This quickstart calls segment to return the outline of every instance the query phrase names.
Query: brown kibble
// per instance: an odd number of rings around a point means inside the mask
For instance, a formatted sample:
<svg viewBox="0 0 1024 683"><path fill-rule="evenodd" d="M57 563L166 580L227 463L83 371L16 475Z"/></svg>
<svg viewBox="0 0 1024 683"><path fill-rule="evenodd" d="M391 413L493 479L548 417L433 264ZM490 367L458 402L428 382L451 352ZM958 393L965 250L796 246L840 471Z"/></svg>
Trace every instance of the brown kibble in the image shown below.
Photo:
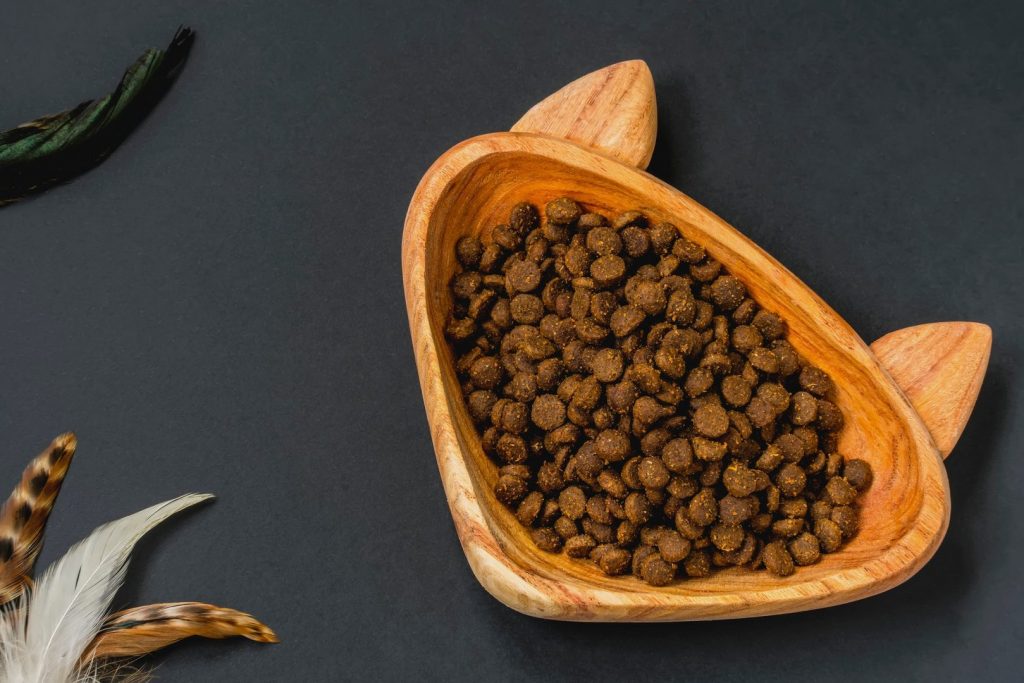
<svg viewBox="0 0 1024 683"><path fill-rule="evenodd" d="M729 404L737 407L741 407L747 405L751 399L751 387L740 375L730 375L723 378L721 385L721 392L723 397Z"/></svg>
<svg viewBox="0 0 1024 683"><path fill-rule="evenodd" d="M676 571L676 565L669 562L655 554L652 554L641 561L639 565L640 577L648 584L654 586L662 586L667 585L674 579Z"/></svg>
<svg viewBox="0 0 1024 683"><path fill-rule="evenodd" d="M689 264L694 264L698 263L704 259L706 253L703 247L689 240L686 237L680 236L675 241L672 247L672 253L679 258L681 262Z"/></svg>
<svg viewBox="0 0 1024 683"><path fill-rule="evenodd" d="M612 228L608 227L597 227L590 230L586 236L586 246L588 250L599 256L617 255L622 251L623 245L622 240L618 232Z"/></svg>
<svg viewBox="0 0 1024 683"><path fill-rule="evenodd" d="M537 265L533 262L529 260L522 260L516 262L511 266L506 274L506 287L510 294L517 292L530 292L536 289L540 285L541 273Z"/></svg>
<svg viewBox="0 0 1024 683"><path fill-rule="evenodd" d="M512 434L521 434L527 429L527 409L523 403L503 399L499 399L494 405L491 412L491 418L494 426Z"/></svg>
<svg viewBox="0 0 1024 683"><path fill-rule="evenodd" d="M531 537L538 548L546 552L555 553L561 549L562 545L562 538L551 527L541 527L531 531Z"/></svg>
<svg viewBox="0 0 1024 683"><path fill-rule="evenodd" d="M601 570L608 575L618 575L623 573L629 565L631 560L631 555L629 551L616 547L611 547L601 554L597 563Z"/></svg>
<svg viewBox="0 0 1024 683"><path fill-rule="evenodd" d="M595 378L602 382L608 383L617 381L622 375L624 368L624 360L621 350L610 348L606 348L598 351L595 355L591 363L592 370Z"/></svg>
<svg viewBox="0 0 1024 683"><path fill-rule="evenodd" d="M626 413L630 411L633 405L639 396L639 391L635 384L629 380L624 380L610 386L606 390L606 399L609 408L618 413Z"/></svg>
<svg viewBox="0 0 1024 683"><path fill-rule="evenodd" d="M740 548L744 539L744 532L742 528L738 526L725 524L720 524L713 527L709 534L710 539L713 545L720 550L726 552L734 551Z"/></svg>
<svg viewBox="0 0 1024 683"><path fill-rule="evenodd" d="M708 404L700 407L694 412L693 421L694 426L699 433L709 437L719 437L724 435L728 429L730 424L729 418L727 412L720 406L712 404Z"/></svg>
<svg viewBox="0 0 1024 683"><path fill-rule="evenodd" d="M527 459L527 454L525 442L521 437L506 433L498 439L496 446L496 452L502 461L509 464L515 464L524 463Z"/></svg>
<svg viewBox="0 0 1024 683"><path fill-rule="evenodd" d="M566 415L565 407L555 394L545 394L537 397L532 406L531 413L531 419L533 423L542 429L550 431L558 427L564 423Z"/></svg>
<svg viewBox="0 0 1024 683"><path fill-rule="evenodd" d="M830 501L835 505L842 506L848 505L854 501L857 491L845 478L836 476L829 479L825 487L825 493Z"/></svg>
<svg viewBox="0 0 1024 683"><path fill-rule="evenodd" d="M804 455L804 444L800 438L791 433L781 435L775 439L774 444L780 451L784 461L792 463L798 462Z"/></svg>
<svg viewBox="0 0 1024 683"><path fill-rule="evenodd" d="M502 475L498 480L494 487L495 494L499 501L508 506L516 505L528 492L526 481L518 477L507 475Z"/></svg>
<svg viewBox="0 0 1024 683"><path fill-rule="evenodd" d="M793 497L799 495L803 490L806 484L806 475L800 467L792 463L788 463L782 467L776 475L775 482L782 494L789 497Z"/></svg>
<svg viewBox="0 0 1024 683"><path fill-rule="evenodd" d="M467 236L459 239L456 244L456 256L461 265L465 268L469 269L476 268L480 263L483 252L483 246L480 240L474 236Z"/></svg>
<svg viewBox="0 0 1024 683"><path fill-rule="evenodd" d="M590 273L596 284L601 287L608 287L616 284L624 277L626 268L625 263L622 258L616 255L606 255L598 258L591 264Z"/></svg>
<svg viewBox="0 0 1024 683"><path fill-rule="evenodd" d="M522 202L515 205L510 213L509 222L510 227L516 232L522 236L524 236L539 226L540 218L536 207L526 202Z"/></svg>
<svg viewBox="0 0 1024 683"><path fill-rule="evenodd" d="M537 380L535 375L524 372L516 373L506 386L505 392L510 398L523 403L528 403L534 400L537 394Z"/></svg>
<svg viewBox="0 0 1024 683"><path fill-rule="evenodd" d="M568 197L560 197L548 203L545 208L545 213L548 220L553 223L561 225L566 225L574 223L581 217L582 211L579 205L575 201Z"/></svg>
<svg viewBox="0 0 1024 683"><path fill-rule="evenodd" d="M814 526L814 533L820 543L820 548L822 552L828 553L835 552L841 545L843 537L842 531L838 525L830 519L826 518L816 519Z"/></svg>
<svg viewBox="0 0 1024 683"><path fill-rule="evenodd" d="M780 338L785 334L786 330L785 322L777 315L769 311L761 310L754 317L752 323L767 341L772 341Z"/></svg>
<svg viewBox="0 0 1024 683"><path fill-rule="evenodd" d="M655 366L662 372L670 378L678 380L684 376L686 369L686 363L685 354L680 348L672 346L662 345L655 354L654 361Z"/></svg>
<svg viewBox="0 0 1024 683"><path fill-rule="evenodd" d="M571 538L579 533L579 529L576 523L566 516L560 516L554 523L553 528L556 533L563 539Z"/></svg>
<svg viewBox="0 0 1024 683"><path fill-rule="evenodd" d="M825 372L818 368L813 366L807 365L801 371L799 377L799 383L801 388L819 397L824 397L832 392L834 388L831 378Z"/></svg>
<svg viewBox="0 0 1024 683"><path fill-rule="evenodd" d="M763 337L755 327L746 325L739 325L733 331L731 337L732 344L735 349L741 353L747 354L757 348L761 347L763 341Z"/></svg>
<svg viewBox="0 0 1024 683"><path fill-rule="evenodd" d="M498 359L492 356L485 356L476 360L472 365L469 372L470 378L474 385L481 389L494 389L500 382L503 376L502 368Z"/></svg>
<svg viewBox="0 0 1024 683"><path fill-rule="evenodd" d="M702 550L695 550L689 555L684 562L684 570L689 577L694 578L703 578L711 575L711 564L709 556L707 552Z"/></svg>
<svg viewBox="0 0 1024 683"><path fill-rule="evenodd" d="M746 295L746 287L736 278L729 275L724 275L717 278L711 285L711 297L716 306L722 310L729 311L733 310L742 302Z"/></svg>
<svg viewBox="0 0 1024 683"><path fill-rule="evenodd" d="M583 558L587 557L597 544L594 538L586 534L580 534L569 538L565 541L564 548L566 554L571 557L578 558Z"/></svg>
<svg viewBox="0 0 1024 683"><path fill-rule="evenodd" d="M692 546L691 542L676 531L670 530L666 530L659 535L656 545L661 556L666 562L675 563L681 562L690 552Z"/></svg>
<svg viewBox="0 0 1024 683"><path fill-rule="evenodd" d="M652 457L644 457L639 463L637 472L639 480L644 487L648 489L660 489L665 487L669 480L670 476L669 472L665 465L660 458Z"/></svg>
<svg viewBox="0 0 1024 683"><path fill-rule="evenodd" d="M804 518L807 514L809 506L805 498L800 497L796 498L787 498L781 502L779 510L785 517L792 518Z"/></svg>
<svg viewBox="0 0 1024 683"><path fill-rule="evenodd" d="M633 333L644 320L646 316L640 309L633 306L623 306L616 309L611 315L609 326L613 334L617 337L621 338Z"/></svg>
<svg viewBox="0 0 1024 683"><path fill-rule="evenodd" d="M788 549L796 565L804 566L812 564L816 562L820 559L821 554L818 537L808 532L801 533L788 544Z"/></svg>
<svg viewBox="0 0 1024 683"><path fill-rule="evenodd" d="M751 517L753 513L754 507L752 503L752 499L736 497L730 494L723 497L719 503L719 519L723 524L732 525L740 525Z"/></svg>
<svg viewBox="0 0 1024 683"><path fill-rule="evenodd" d="M490 415L492 409L497 400L497 396L494 392L487 390L475 390L467 398L467 405L470 416L476 423L480 423L486 420Z"/></svg>
<svg viewBox="0 0 1024 683"><path fill-rule="evenodd" d="M621 431L612 429L607 429L598 434L595 440L595 448L597 455L607 462L617 462L622 460L630 453L630 444L629 437Z"/></svg>
<svg viewBox="0 0 1024 683"><path fill-rule="evenodd" d="M687 508L690 521L700 526L707 526L713 523L716 519L718 515L718 503L714 496L712 489L708 488L702 490L692 498Z"/></svg>
<svg viewBox="0 0 1024 683"><path fill-rule="evenodd" d="M638 525L646 524L651 518L653 511L650 503L646 497L640 493L635 492L628 495L623 506L628 520Z"/></svg>
<svg viewBox="0 0 1024 683"><path fill-rule="evenodd" d="M772 423L776 415L774 408L766 401L758 396L752 397L746 407L745 412L753 425L758 428L762 428Z"/></svg>
<svg viewBox="0 0 1024 683"><path fill-rule="evenodd" d="M811 423L816 419L818 403L817 399L810 393L803 391L793 394L791 401L791 420L794 425L806 425Z"/></svg>
<svg viewBox="0 0 1024 683"><path fill-rule="evenodd" d="M818 401L817 406L817 426L821 429L827 431L837 431L842 428L844 421L842 413L838 407L832 402L823 399Z"/></svg>
<svg viewBox="0 0 1024 683"><path fill-rule="evenodd" d="M697 458L706 462L714 462L721 461L724 457L727 451L727 445L721 442L715 441L701 437L693 437L691 440L692 447Z"/></svg>
<svg viewBox="0 0 1024 683"><path fill-rule="evenodd" d="M672 250L673 244L680 234L678 230L673 224L666 222L661 222L651 227L649 231L652 246L655 252L660 255L668 254Z"/></svg>
<svg viewBox="0 0 1024 683"><path fill-rule="evenodd" d="M661 456L664 463L669 471L679 474L686 474L693 465L694 459L693 450L688 440L684 438L677 438L671 440L664 445Z"/></svg>
<svg viewBox="0 0 1024 683"><path fill-rule="evenodd" d="M626 226L620 233L623 244L627 255L633 258L639 258L647 254L651 247L651 242L647 231L640 227L636 226Z"/></svg>
<svg viewBox="0 0 1024 683"><path fill-rule="evenodd" d="M510 301L510 313L512 318L516 323L533 325L539 322L544 314L544 307L540 299L534 295L526 294L518 294Z"/></svg>
<svg viewBox="0 0 1024 683"><path fill-rule="evenodd" d="M541 510L544 500L543 495L537 491L533 491L525 496L518 506L516 513L517 520L524 526L532 526L536 520Z"/></svg>
<svg viewBox="0 0 1024 683"><path fill-rule="evenodd" d="M873 474L870 466L866 461L859 459L852 459L845 462L844 477L853 487L859 491L863 491L871 485L873 478Z"/></svg>
<svg viewBox="0 0 1024 683"><path fill-rule="evenodd" d="M748 496L757 490L758 479L754 471L741 463L733 461L724 471L722 478L724 484L730 495L740 498Z"/></svg>
<svg viewBox="0 0 1024 683"><path fill-rule="evenodd" d="M540 490L547 494L558 492L564 487L564 482L561 470L554 462L545 462L540 465L537 476L537 482Z"/></svg>
<svg viewBox="0 0 1024 683"><path fill-rule="evenodd" d="M586 498L582 489L577 486L571 486L562 490L558 496L558 503L563 515L571 520L578 520L583 517L586 511Z"/></svg>
<svg viewBox="0 0 1024 683"><path fill-rule="evenodd" d="M711 371L705 367L698 367L690 371L687 375L684 385L684 389L687 395L692 398L703 394L713 387L714 377Z"/></svg>
<svg viewBox="0 0 1024 683"><path fill-rule="evenodd" d="M767 544L764 548L762 554L762 559L767 570L773 574L781 577L785 577L794 573L795 569L793 558L782 542L778 541Z"/></svg>
<svg viewBox="0 0 1024 683"><path fill-rule="evenodd" d="M748 359L750 363L755 369L768 374L773 374L779 372L778 359L772 351L763 347L757 347L748 354Z"/></svg>
<svg viewBox="0 0 1024 683"><path fill-rule="evenodd" d="M837 524L845 538L849 538L856 534L859 524L857 513L851 506L837 506L832 509L830 517L831 521Z"/></svg>

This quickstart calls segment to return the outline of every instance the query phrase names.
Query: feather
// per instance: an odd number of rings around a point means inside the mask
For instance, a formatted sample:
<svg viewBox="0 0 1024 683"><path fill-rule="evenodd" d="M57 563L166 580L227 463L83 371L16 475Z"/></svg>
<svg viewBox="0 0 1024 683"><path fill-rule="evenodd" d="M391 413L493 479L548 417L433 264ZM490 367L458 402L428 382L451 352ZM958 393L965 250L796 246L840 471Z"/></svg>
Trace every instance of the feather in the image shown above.
<svg viewBox="0 0 1024 683"><path fill-rule="evenodd" d="M187 58L194 36L191 29L180 27L166 50L149 49L127 70L113 92L99 99L86 101L67 111L42 117L0 134L0 207L68 180L94 167L107 157L156 104L173 82Z"/></svg>
<svg viewBox="0 0 1024 683"><path fill-rule="evenodd" d="M147 654L192 636L216 639L241 636L260 643L279 643L275 633L267 626L248 614L235 610L197 602L176 602L134 607L110 616L101 631L86 651L84 662L114 657L134 657Z"/></svg>
<svg viewBox="0 0 1024 683"><path fill-rule="evenodd" d="M26 593L0 618L0 680L12 683L60 683L93 678L79 664L80 659L101 628L111 601L124 580L131 551L143 535L173 514L212 497L208 495L190 494L161 503L98 528L88 537L74 546L41 577L33 591Z"/></svg>
<svg viewBox="0 0 1024 683"><path fill-rule="evenodd" d="M0 511L0 606L18 597L26 586L30 586L36 560L42 547L43 532L75 452L77 442L74 434L68 433L57 437L47 449L30 462L24 471L21 480Z"/></svg>

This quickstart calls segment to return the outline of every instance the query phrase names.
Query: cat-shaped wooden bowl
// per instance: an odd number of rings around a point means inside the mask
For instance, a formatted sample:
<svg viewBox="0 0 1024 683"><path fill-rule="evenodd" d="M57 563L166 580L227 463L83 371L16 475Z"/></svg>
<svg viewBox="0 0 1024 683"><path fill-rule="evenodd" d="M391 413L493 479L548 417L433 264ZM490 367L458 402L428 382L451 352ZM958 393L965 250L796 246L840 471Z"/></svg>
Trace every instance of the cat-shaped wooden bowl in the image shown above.
<svg viewBox="0 0 1024 683"><path fill-rule="evenodd" d="M445 152L426 173L412 198L405 224L402 255L405 293L420 382L439 468L455 526L473 572L487 591L514 610L539 617L568 620L635 621L714 619L767 615L826 607L877 594L908 579L932 557L946 533L951 507L943 458L954 446L974 405L988 361L991 337L988 326L971 323L937 323L895 331L868 347L837 313L781 264L709 210L645 172L657 131L653 77L643 61L616 64L578 79L534 107L510 131L471 138ZM492 494L497 468L482 451L479 435L466 410L443 329L451 306L448 284L456 269L455 240L505 221L511 206L524 199L539 206L567 194L591 210L608 213L637 208L656 221L670 220L742 280L758 303L787 320L788 338L799 353L832 376L846 421L839 446L844 455L866 459L874 469L874 483L862 500L861 530L845 547L786 578L744 568L720 569L707 579L682 579L667 587L652 587L632 577L606 577L591 563L539 551L513 516Z"/></svg>

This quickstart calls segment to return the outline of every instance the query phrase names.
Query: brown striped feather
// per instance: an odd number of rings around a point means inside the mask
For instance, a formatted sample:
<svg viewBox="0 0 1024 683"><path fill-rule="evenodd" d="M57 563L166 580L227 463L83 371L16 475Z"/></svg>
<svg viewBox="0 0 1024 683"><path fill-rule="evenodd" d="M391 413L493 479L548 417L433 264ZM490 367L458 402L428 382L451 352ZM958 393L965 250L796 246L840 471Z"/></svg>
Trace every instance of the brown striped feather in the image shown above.
<svg viewBox="0 0 1024 683"><path fill-rule="evenodd" d="M82 661L85 666L96 660L117 657L134 657L147 654L192 636L216 639L241 636L260 643L279 643L275 633L267 626L248 614L231 609L197 602L177 602L156 604L132 608L110 615L100 632L87 649Z"/></svg>
<svg viewBox="0 0 1024 683"><path fill-rule="evenodd" d="M21 480L0 511L0 606L20 596L24 588L31 585L35 562L41 549L45 527L75 452L77 441L73 433L65 433L53 440L49 447L29 463L23 473Z"/></svg>

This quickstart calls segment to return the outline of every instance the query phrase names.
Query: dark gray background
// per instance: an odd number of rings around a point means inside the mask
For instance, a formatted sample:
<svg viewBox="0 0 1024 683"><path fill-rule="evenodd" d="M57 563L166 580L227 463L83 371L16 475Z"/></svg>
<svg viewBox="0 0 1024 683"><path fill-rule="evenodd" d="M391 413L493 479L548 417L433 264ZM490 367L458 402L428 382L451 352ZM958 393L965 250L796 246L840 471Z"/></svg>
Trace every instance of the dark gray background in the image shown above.
<svg viewBox="0 0 1024 683"><path fill-rule="evenodd" d="M541 678L742 680L991 679L1018 678L1024 629L1022 515L1021 360L1024 58L1018 2L587 3L571 9L544 2L485 9L482 3L397 3L367 11L358 2L162 2L10 2L0 26L0 125L4 128L110 90L124 67L146 46L164 44L180 22L197 28L198 40L183 77L159 108L107 163L70 185L0 212L0 472L12 486L23 464L61 430L77 430L80 450L49 530L44 562L103 522L188 490L215 491L218 502L168 524L143 543L118 606L146 601L200 599L253 611L279 631L283 645L191 642L155 658L163 680L516 679ZM725 217L795 271L869 340L898 327L948 319L984 320L994 328L993 360L973 419L948 465L954 508L949 534L933 561L905 585L868 601L817 612L748 621L663 625L582 625L545 622L517 615L479 588L461 554L437 474L414 370L401 289L399 248L406 205L422 173L443 150L470 135L506 129L532 104L575 77L620 59L646 58L658 84L660 135L651 171Z"/></svg>

